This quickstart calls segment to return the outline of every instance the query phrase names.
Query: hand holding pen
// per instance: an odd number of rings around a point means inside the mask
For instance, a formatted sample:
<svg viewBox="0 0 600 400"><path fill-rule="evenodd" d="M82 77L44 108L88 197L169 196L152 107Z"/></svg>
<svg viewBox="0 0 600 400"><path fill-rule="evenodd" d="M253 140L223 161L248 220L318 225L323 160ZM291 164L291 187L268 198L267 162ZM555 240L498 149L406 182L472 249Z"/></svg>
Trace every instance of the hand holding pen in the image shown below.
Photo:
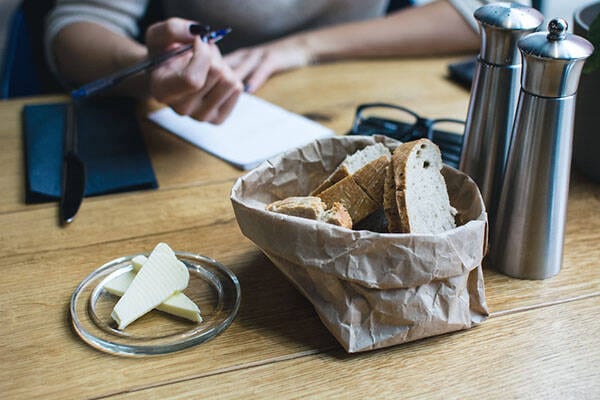
<svg viewBox="0 0 600 400"><path fill-rule="evenodd" d="M196 119L213 123L221 123L230 112L243 89L243 85L223 59L215 43L227 34L229 30L212 31L191 21L176 18L172 18L166 21L155 24L149 27L146 33L146 43L149 55L147 60L77 89L71 94L75 98L86 97L117 84L131 76L143 71L147 72L148 94L159 101L170 106L179 114L188 115Z"/></svg>

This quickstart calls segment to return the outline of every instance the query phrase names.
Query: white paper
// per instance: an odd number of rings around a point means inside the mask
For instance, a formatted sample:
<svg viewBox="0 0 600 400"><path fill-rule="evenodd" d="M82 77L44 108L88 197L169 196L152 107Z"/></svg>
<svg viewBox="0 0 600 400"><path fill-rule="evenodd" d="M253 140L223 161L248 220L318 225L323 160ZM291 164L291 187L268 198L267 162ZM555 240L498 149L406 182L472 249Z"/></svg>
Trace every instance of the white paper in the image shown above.
<svg viewBox="0 0 600 400"><path fill-rule="evenodd" d="M243 93L228 119L222 125L215 125L199 121L187 116L181 116L168 107L152 112L147 116L150 120L196 146L228 162L241 169L247 170L253 168L263 161L290 149L302 146L316 139L334 135L333 131L317 123L297 114L293 113L257 97Z"/></svg>

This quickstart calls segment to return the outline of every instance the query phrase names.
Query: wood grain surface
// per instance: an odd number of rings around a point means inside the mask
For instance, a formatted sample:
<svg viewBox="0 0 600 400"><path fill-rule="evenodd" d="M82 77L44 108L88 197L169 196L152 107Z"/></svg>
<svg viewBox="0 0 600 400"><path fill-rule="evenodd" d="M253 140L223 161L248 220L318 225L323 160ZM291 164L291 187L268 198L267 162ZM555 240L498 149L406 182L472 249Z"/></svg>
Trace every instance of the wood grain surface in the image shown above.
<svg viewBox="0 0 600 400"><path fill-rule="evenodd" d="M140 121L160 189L86 198L72 226L59 228L56 203L24 204L24 167L20 112L24 104L63 101L61 96L0 101L0 199L0 272L0 398L14 399L119 398L360 398L373 397L470 398L600 398L600 244L600 186L574 171L571 178L563 269L558 276L541 282L512 279L486 268L485 277L490 319L475 329L427 339L387 349L360 354L346 355L306 300L238 229L228 196L234 181L244 173L173 136L142 118L150 104L140 106ZM149 251L161 240L175 249L199 253L219 260L237 274L243 291L240 312L230 327L217 338L186 351L165 356L133 359L107 355L86 345L72 330L68 312L69 299L78 283L100 265L119 256ZM359 61L317 66L277 75L257 95L319 122L342 134L349 130L356 105L374 100L407 106L425 116L465 118L469 93L446 78L447 64L455 59L438 59Z"/></svg>

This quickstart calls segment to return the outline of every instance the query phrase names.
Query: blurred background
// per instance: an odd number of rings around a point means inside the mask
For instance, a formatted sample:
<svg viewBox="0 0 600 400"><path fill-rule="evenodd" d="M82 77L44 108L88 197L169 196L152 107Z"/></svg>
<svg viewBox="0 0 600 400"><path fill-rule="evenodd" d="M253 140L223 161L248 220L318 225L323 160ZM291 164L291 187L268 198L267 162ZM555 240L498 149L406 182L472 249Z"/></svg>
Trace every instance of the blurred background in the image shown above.
<svg viewBox="0 0 600 400"><path fill-rule="evenodd" d="M584 5L599 1L597 0L532 0L534 6L540 10L545 15L548 20L554 17L559 16L564 18L569 22L570 30L572 31L572 22L574 10ZM9 40L9 33L13 24L13 17L17 9L24 0L0 0L0 78L4 77L4 70L6 58L7 41ZM41 10L47 8L51 1L29 1L29 5L38 3ZM34 55L35 60L43 60L43 55L39 54ZM36 28L39 30L38 34L44 28L40 26Z"/></svg>
<svg viewBox="0 0 600 400"><path fill-rule="evenodd" d="M544 15L547 21L555 17L561 17L566 19L569 24L569 29L572 33L573 21L573 14L576 9L582 6L596 2L598 0L538 0L533 3L540 3L537 7Z"/></svg>
<svg viewBox="0 0 600 400"><path fill-rule="evenodd" d="M8 33L12 17L17 7L21 1L19 0L0 0L0 55L2 55L0 67L0 71L3 71L4 54L6 43Z"/></svg>

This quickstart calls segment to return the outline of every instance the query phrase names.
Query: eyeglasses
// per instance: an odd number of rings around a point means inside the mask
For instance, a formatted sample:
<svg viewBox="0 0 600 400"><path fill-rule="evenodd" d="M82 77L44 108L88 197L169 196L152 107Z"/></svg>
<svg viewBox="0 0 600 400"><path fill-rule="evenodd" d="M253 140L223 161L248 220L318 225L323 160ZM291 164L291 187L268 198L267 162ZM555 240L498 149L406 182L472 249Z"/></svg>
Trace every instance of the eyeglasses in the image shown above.
<svg viewBox="0 0 600 400"><path fill-rule="evenodd" d="M457 168L460 160L465 122L461 120L446 118L435 119L423 118L411 110L403 107L384 103L368 103L358 106L356 112L350 135L384 135L405 142L423 138L427 138L439 146L442 153L442 159L444 163Z"/></svg>

